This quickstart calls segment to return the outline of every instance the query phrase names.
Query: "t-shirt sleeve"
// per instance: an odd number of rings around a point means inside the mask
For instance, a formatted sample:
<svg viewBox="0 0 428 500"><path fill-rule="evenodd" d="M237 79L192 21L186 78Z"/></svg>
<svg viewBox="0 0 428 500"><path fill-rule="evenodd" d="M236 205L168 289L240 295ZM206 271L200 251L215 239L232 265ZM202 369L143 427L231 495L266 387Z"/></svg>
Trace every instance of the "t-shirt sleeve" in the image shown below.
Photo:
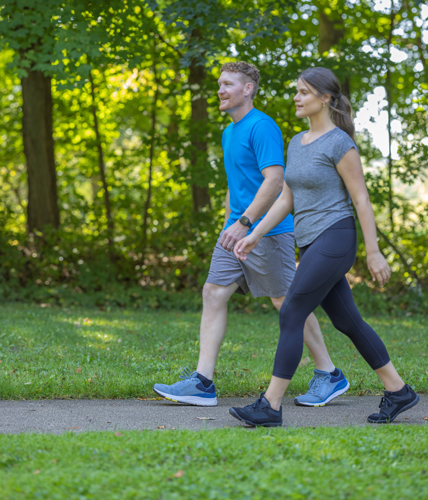
<svg viewBox="0 0 428 500"><path fill-rule="evenodd" d="M333 145L332 156L335 167L337 167L338 164L343 157L350 149L354 148L358 153L358 149L355 143L347 133L345 131L339 135L337 139Z"/></svg>
<svg viewBox="0 0 428 500"><path fill-rule="evenodd" d="M284 146L280 129L272 120L260 120L253 127L251 135L251 145L255 154L260 171L267 167L277 165L285 167L284 158Z"/></svg>

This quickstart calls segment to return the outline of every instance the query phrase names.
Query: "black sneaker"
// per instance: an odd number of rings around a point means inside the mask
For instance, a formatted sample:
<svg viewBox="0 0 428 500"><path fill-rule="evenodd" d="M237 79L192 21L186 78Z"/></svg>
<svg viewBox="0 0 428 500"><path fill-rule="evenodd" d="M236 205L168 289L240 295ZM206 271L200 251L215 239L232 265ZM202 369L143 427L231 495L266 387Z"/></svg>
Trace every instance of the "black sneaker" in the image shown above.
<svg viewBox="0 0 428 500"><path fill-rule="evenodd" d="M243 408L230 408L229 413L234 417L253 427L259 426L270 427L282 426L282 405L279 411L272 410L270 403L264 398L264 391L258 400L254 403Z"/></svg>
<svg viewBox="0 0 428 500"><path fill-rule="evenodd" d="M371 423L390 423L401 413L416 405L419 401L419 397L411 387L406 384L407 392L403 395L397 395L394 393L388 391L384 391L384 395L379 406L380 410L380 413L375 413L369 416L367 420Z"/></svg>

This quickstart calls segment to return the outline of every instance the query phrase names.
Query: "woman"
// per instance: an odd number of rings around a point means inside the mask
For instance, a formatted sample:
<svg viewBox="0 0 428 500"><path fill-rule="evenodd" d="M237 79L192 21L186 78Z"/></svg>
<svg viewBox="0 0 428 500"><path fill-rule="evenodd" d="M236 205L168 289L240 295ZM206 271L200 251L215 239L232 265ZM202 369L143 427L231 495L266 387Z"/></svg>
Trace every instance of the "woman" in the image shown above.
<svg viewBox="0 0 428 500"><path fill-rule="evenodd" d="M367 254L367 264L373 279L383 286L389 281L391 271L378 246L374 216L366 187L360 158L353 138L354 131L349 100L340 93L339 81L329 69L317 67L304 71L299 77L295 98L296 116L310 119L310 129L293 137L288 148L284 187L281 195L252 234L235 244L234 252L242 261L264 236L294 209L295 234L301 257L295 277L280 311L280 335L274 365L273 376L267 390L255 403L244 408L230 408L230 414L250 425L277 426L282 425L282 398L300 362L303 350L303 328L306 318L319 304L325 310L336 329L347 335L384 384L385 392L380 405L380 412L368 416L370 423L385 423L393 421L398 414L417 404L419 397L399 376L382 341L376 333L361 317L356 307L345 276L355 261L357 241L351 199L357 212L364 237Z"/></svg>

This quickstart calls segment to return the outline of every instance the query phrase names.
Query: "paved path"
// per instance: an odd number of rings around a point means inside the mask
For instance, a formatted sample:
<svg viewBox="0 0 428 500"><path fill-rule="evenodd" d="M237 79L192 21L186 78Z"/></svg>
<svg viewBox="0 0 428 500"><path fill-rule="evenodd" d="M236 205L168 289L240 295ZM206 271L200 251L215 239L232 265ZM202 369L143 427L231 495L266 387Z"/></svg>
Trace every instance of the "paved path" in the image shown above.
<svg viewBox="0 0 428 500"><path fill-rule="evenodd" d="M217 407L206 408L178 405L165 400L58 400L36 401L0 401L0 433L40 432L61 433L71 430L75 432L95 430L190 429L209 429L238 426L243 425L228 413L229 406L243 406L254 401L254 398L222 398ZM325 407L317 408L296 407L293 403L293 398L284 398L283 408L284 416L284 427L366 425L366 417L377 410L380 400L379 396L354 397L342 396ZM421 396L420 404L397 417L393 425L428 424L428 396Z"/></svg>

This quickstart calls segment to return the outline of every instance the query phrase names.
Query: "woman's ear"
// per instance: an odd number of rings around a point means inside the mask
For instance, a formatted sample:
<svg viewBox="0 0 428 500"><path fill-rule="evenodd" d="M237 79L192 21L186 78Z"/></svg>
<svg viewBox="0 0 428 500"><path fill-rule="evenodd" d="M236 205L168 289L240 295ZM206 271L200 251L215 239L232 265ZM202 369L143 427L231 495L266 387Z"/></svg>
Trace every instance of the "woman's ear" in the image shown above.
<svg viewBox="0 0 428 500"><path fill-rule="evenodd" d="M331 94L324 94L322 97L323 106L328 106L331 101Z"/></svg>

